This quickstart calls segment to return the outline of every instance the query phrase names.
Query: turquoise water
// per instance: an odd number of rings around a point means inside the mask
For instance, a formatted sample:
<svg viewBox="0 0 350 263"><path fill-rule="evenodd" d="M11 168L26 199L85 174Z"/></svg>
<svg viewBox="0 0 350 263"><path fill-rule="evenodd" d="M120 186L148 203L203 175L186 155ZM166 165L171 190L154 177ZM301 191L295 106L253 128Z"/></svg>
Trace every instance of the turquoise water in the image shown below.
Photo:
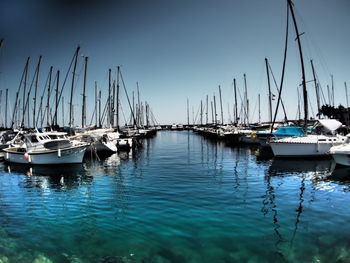
<svg viewBox="0 0 350 263"><path fill-rule="evenodd" d="M114 155L102 161L89 161L83 165L48 168L36 167L32 168L0 165L0 262L176 262L350 262L350 173L348 169L335 169L332 160L273 160L260 155L259 150L247 148L230 148L221 143L209 141L191 132L184 131L172 132L162 131L153 139L144 141L143 148L132 154Z"/></svg>

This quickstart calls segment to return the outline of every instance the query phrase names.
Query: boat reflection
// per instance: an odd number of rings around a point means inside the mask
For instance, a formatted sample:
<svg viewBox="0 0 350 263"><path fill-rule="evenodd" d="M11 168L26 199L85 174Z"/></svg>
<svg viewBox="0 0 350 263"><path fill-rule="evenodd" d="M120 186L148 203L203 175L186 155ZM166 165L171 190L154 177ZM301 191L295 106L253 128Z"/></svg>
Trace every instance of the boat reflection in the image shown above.
<svg viewBox="0 0 350 263"><path fill-rule="evenodd" d="M91 182L93 177L89 175L84 165L82 164L77 164L46 166L36 165L26 166L28 165L18 164L9 163L4 166L4 170L10 173L15 173L22 174L26 175L25 183L27 187L38 188L52 188L63 189L61 188L69 189L74 188L82 184L82 183Z"/></svg>
<svg viewBox="0 0 350 263"><path fill-rule="evenodd" d="M285 175L299 173L297 174L304 173L308 173L312 172L316 174L323 173L321 174L330 173L333 171L335 166L335 162L331 159L282 159L274 158L267 172L271 175Z"/></svg>
<svg viewBox="0 0 350 263"><path fill-rule="evenodd" d="M337 182L339 184L346 185L350 186L350 167L335 167L335 168L327 179L333 182Z"/></svg>

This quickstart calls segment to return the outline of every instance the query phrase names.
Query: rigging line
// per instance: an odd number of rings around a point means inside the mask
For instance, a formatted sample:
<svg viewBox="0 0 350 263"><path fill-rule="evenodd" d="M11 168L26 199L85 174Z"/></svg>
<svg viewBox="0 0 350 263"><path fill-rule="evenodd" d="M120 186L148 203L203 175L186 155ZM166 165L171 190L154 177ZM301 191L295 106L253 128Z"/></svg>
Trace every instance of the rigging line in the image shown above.
<svg viewBox="0 0 350 263"><path fill-rule="evenodd" d="M323 99L323 104L327 104L326 101L326 100L323 90L321 83L318 76L317 72L315 70L315 74L316 76L317 82L319 89L321 92L322 98L320 99Z"/></svg>
<svg viewBox="0 0 350 263"><path fill-rule="evenodd" d="M241 105L240 116L242 117L243 113L245 117L247 114L246 109L244 105L245 103L243 99L242 100L242 96L239 88L237 86L238 93L241 100ZM240 118L241 120L241 124L243 119L244 121L244 116L243 118Z"/></svg>
<svg viewBox="0 0 350 263"><path fill-rule="evenodd" d="M197 118L199 114L200 109L200 105L197 112L197 114L196 112L194 123L198 122L197 121Z"/></svg>
<svg viewBox="0 0 350 263"><path fill-rule="evenodd" d="M276 88L278 93L279 93L279 90L276 79L273 73L272 68L268 60L268 63L269 69L274 81L275 85ZM286 112L282 98L281 99L281 104L284 112L285 118L285 120L288 120Z"/></svg>
<svg viewBox="0 0 350 263"><path fill-rule="evenodd" d="M32 82L31 82L29 90L27 94L24 110L23 112L27 112L26 111L28 107L30 94L32 89L34 85L34 83L37 77L38 72L39 73L41 58L42 58L40 55L38 63L36 67L36 69L33 76ZM24 127L24 125L25 113L22 117L21 125ZM30 124L31 123L28 123L28 127Z"/></svg>
<svg viewBox="0 0 350 263"><path fill-rule="evenodd" d="M136 123L136 119L133 111L132 106L130 102L130 100L127 92L126 87L123 76L121 71L119 71L120 76L123 86L124 90L126 94L127 99L130 109L134 122L135 126L137 122Z"/></svg>
<svg viewBox="0 0 350 263"><path fill-rule="evenodd" d="M12 116L11 125L10 127L12 130L15 120L18 109L16 108L19 107L18 99L20 90L26 73L28 66L30 58L31 57L28 57L22 75L18 89L16 93L15 103Z"/></svg>
<svg viewBox="0 0 350 263"><path fill-rule="evenodd" d="M127 119L124 112L121 101L119 98L119 106L121 110L123 117L126 125L127 127Z"/></svg>
<svg viewBox="0 0 350 263"><path fill-rule="evenodd" d="M47 95L50 95L50 99L52 94L52 93L54 89L53 86L52 86L50 90L50 93ZM51 82L54 83L55 83L57 79L57 72L56 74L53 81ZM46 114L47 109L47 105L45 105L44 109L45 107L43 114ZM53 97L52 100L54 99Z"/></svg>
<svg viewBox="0 0 350 263"><path fill-rule="evenodd" d="M283 86L284 77L286 64L287 54L288 46L288 42L289 16L289 7L287 4L287 14L286 33L285 44L284 57L282 71L282 73L280 87L278 99L274 116L273 122L271 126L270 134L272 134L274 125L276 120L278 110L281 99L281 97Z"/></svg>

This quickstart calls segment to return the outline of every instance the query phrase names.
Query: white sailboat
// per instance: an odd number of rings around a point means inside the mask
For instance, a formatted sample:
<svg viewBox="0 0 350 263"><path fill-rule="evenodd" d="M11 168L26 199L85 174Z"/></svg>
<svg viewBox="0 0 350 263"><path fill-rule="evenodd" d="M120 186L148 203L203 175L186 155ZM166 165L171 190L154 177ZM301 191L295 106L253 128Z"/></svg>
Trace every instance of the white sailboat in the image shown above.
<svg viewBox="0 0 350 263"><path fill-rule="evenodd" d="M288 137L280 139L271 139L270 144L273 152L276 157L309 157L322 156L329 155L329 151L332 146L343 144L346 138L347 137L335 134L335 131L343 125L338 120L330 119L318 120L318 127L322 126L326 132L327 132L332 134L308 134L305 136L292 137Z"/></svg>

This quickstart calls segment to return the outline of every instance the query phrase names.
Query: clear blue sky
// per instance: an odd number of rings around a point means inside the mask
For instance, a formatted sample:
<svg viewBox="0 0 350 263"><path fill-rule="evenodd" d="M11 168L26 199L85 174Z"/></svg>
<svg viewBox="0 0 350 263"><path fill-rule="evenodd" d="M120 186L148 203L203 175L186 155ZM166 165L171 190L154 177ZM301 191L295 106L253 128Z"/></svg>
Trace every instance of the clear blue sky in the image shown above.
<svg viewBox="0 0 350 263"><path fill-rule="evenodd" d="M175 1L165 0L79 1L57 0L1 0L0 5L0 38L5 39L0 58L0 89L9 88L13 100L18 86L26 58L31 56L30 75L31 80L39 55L43 55L42 68L39 83L42 90L50 66L61 70L64 75L77 45L81 45L81 55L89 56L88 75L88 121L93 110L94 90L94 82L97 81L105 99L108 88L108 69L120 65L130 94L136 87L136 81L140 84L141 99L148 101L159 123L185 123L187 119L186 114L186 99L190 100L192 120L192 106L196 113L201 101L208 94L212 97L214 93L218 96L218 85L222 85L225 121L228 117L228 104L232 113L233 101L232 81L235 77L239 88L243 90L243 73L247 74L248 93L250 101L250 119L255 122L258 117L256 105L259 92L261 96L262 119L267 121L267 84L264 60L265 56L269 59L278 82L280 78L284 46L286 15L286 0L179 0ZM330 73L334 75L336 106L340 103L346 105L344 81L348 83L350 92L350 0L294 0L300 32L305 32L302 39L307 69L307 81L312 79L309 59L313 59L321 84L326 93L326 85L331 83ZM294 29L290 23L291 33L285 87L283 95L289 118L296 118L297 96L296 88L301 81ZM74 94L75 112L80 110L83 79L81 74ZM313 84L309 82L308 87L314 112L316 111ZM64 92L65 104L68 100L69 84ZM123 110L128 111L124 93L123 92ZM83 58L79 59L78 71L81 72ZM76 124L80 124L80 112L76 116Z"/></svg>

